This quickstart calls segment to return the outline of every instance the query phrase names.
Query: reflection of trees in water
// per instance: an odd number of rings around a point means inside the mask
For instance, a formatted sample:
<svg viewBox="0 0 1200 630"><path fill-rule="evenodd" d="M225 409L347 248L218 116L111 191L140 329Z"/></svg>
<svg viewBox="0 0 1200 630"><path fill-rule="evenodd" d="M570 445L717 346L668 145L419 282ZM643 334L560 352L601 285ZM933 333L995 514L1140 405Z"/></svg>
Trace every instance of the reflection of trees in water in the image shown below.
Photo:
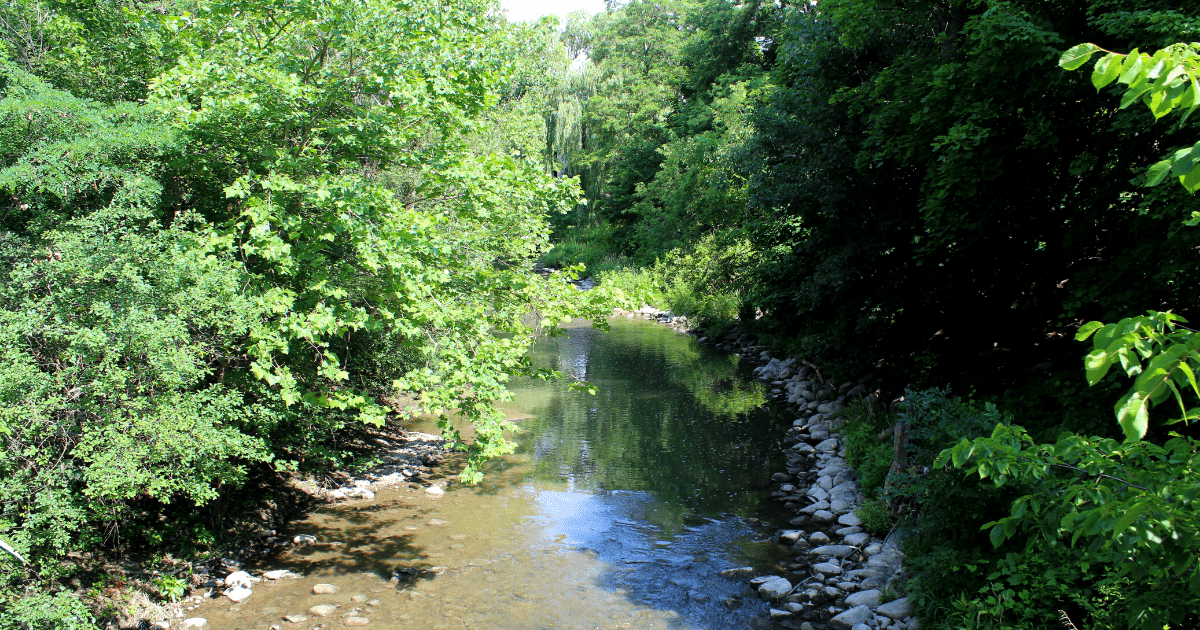
<svg viewBox="0 0 1200 630"><path fill-rule="evenodd" d="M737 356L716 354L659 326L617 323L611 333L573 329L570 337L550 340L539 347L536 361L574 375L586 374L598 390L595 397L567 390L565 383L540 383L520 392L520 404L537 417L524 423L526 448L534 456L536 477L556 481L569 477L578 488L650 491L659 498L659 517L676 524L692 511L707 514L751 511L759 499L755 488L777 453L770 440L771 415L761 408L765 399L761 384L737 376Z"/></svg>

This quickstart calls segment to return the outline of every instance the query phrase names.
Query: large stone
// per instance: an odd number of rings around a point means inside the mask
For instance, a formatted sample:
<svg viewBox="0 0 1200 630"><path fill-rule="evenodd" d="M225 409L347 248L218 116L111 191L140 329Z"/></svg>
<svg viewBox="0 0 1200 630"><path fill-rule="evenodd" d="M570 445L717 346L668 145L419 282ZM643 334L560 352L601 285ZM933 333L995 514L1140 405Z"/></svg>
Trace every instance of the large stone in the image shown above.
<svg viewBox="0 0 1200 630"><path fill-rule="evenodd" d="M848 526L861 526L862 522L860 518L855 513L851 513L840 516L838 520L839 523Z"/></svg>
<svg viewBox="0 0 1200 630"><path fill-rule="evenodd" d="M794 544L804 533L802 530L781 530L778 535L778 539L781 544L790 545Z"/></svg>
<svg viewBox="0 0 1200 630"><path fill-rule="evenodd" d="M843 572L842 568L835 564L831 563L819 563L813 565L812 569L826 576L834 576L841 575Z"/></svg>
<svg viewBox="0 0 1200 630"><path fill-rule="evenodd" d="M425 488L425 493L434 498L439 498L445 495L445 490L438 486L434 485Z"/></svg>
<svg viewBox="0 0 1200 630"><path fill-rule="evenodd" d="M331 604L321 604L310 607L308 611L310 614L321 617L325 617L337 610L337 605Z"/></svg>
<svg viewBox="0 0 1200 630"><path fill-rule="evenodd" d="M877 614L890 618L897 621L902 620L913 615L913 611L906 596L881 605L876 610Z"/></svg>
<svg viewBox="0 0 1200 630"><path fill-rule="evenodd" d="M785 578L777 578L777 579L767 582L758 587L758 591L761 597L768 600L775 600L783 598L792 590L792 584Z"/></svg>
<svg viewBox="0 0 1200 630"><path fill-rule="evenodd" d="M827 500L820 500L798 511L803 514L813 514L818 511L827 510L831 507Z"/></svg>
<svg viewBox="0 0 1200 630"><path fill-rule="evenodd" d="M837 438L828 438L816 445L816 450L820 452L837 452L839 445Z"/></svg>
<svg viewBox="0 0 1200 630"><path fill-rule="evenodd" d="M197 629L205 627L208 623L206 619L197 617L198 618L188 618L183 621L183 627L187 629Z"/></svg>
<svg viewBox="0 0 1200 630"><path fill-rule="evenodd" d="M808 539L809 542L815 545L823 545L827 544L831 541L828 535L823 532L818 531L811 534Z"/></svg>
<svg viewBox="0 0 1200 630"><path fill-rule="evenodd" d="M287 570L271 570L263 573L263 577L269 580L278 580L287 577L294 577L294 574Z"/></svg>
<svg viewBox="0 0 1200 630"><path fill-rule="evenodd" d="M851 501L844 499L835 499L831 502L829 510L839 515L848 513L853 509L854 505L853 501Z"/></svg>
<svg viewBox="0 0 1200 630"><path fill-rule="evenodd" d="M781 576L775 575L768 575L766 576L761 576L755 577L749 580L750 584L756 587L768 582L776 580L781 578Z"/></svg>
<svg viewBox="0 0 1200 630"><path fill-rule="evenodd" d="M312 588L312 593L318 595L327 595L336 593L341 589L338 586L324 583L314 584Z"/></svg>
<svg viewBox="0 0 1200 630"><path fill-rule="evenodd" d="M350 616L343 621L346 626L353 627L365 626L369 624L370 622L369 618L356 616Z"/></svg>
<svg viewBox="0 0 1200 630"><path fill-rule="evenodd" d="M841 613L831 619L829 623L830 627L839 630L851 630L854 626L865 622L873 616L872 612L869 607L864 605L852 608Z"/></svg>
<svg viewBox="0 0 1200 630"><path fill-rule="evenodd" d="M818 478L817 486L827 491L834 487L834 478L829 475L825 475Z"/></svg>
<svg viewBox="0 0 1200 630"><path fill-rule="evenodd" d="M813 520L819 523L828 523L834 520L834 513L826 509L827 510L818 510L812 513Z"/></svg>
<svg viewBox="0 0 1200 630"><path fill-rule="evenodd" d="M845 544L857 547L861 546L865 543L870 540L870 535L864 532L860 532L858 533L852 533L845 536L844 541Z"/></svg>
<svg viewBox="0 0 1200 630"><path fill-rule="evenodd" d="M830 556L839 558L843 558L848 556L855 552L855 548L849 545L824 545L815 548L808 552L812 555L823 556Z"/></svg>
<svg viewBox="0 0 1200 630"><path fill-rule="evenodd" d="M246 600L252 593L251 589L241 586L235 586L228 589L223 593L229 600L235 603L240 603Z"/></svg>
<svg viewBox="0 0 1200 630"><path fill-rule="evenodd" d="M792 613L788 611L774 608L770 608L769 611L770 618L773 620L777 620L789 618L792 616Z"/></svg>
<svg viewBox="0 0 1200 630"><path fill-rule="evenodd" d="M738 568L734 568L723 570L718 573L719 576L729 578L737 578L749 576L755 574L755 569L752 567L740 567Z"/></svg>
<svg viewBox="0 0 1200 630"><path fill-rule="evenodd" d="M259 578L255 578L245 571L237 571L230 574L224 578L224 584L228 587L233 587L238 586L249 589L255 583L261 581Z"/></svg>
<svg viewBox="0 0 1200 630"><path fill-rule="evenodd" d="M860 591L851 595L846 598L846 604L852 607L863 606L867 606L873 610L878 607L881 595L880 591L871 589Z"/></svg>

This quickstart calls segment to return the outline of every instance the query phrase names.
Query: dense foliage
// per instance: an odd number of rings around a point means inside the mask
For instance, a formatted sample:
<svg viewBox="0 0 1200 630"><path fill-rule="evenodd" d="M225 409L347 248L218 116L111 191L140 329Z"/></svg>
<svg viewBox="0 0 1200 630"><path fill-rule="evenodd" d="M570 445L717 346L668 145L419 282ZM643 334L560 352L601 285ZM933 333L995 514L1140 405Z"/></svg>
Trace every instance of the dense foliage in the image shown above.
<svg viewBox="0 0 1200 630"><path fill-rule="evenodd" d="M548 177L540 155L520 152L524 132L500 125L501 113L519 108L524 40L545 36L544 27L507 27L485 3L312 0L158 2L25 0L0 8L3 50L0 66L0 181L7 200L0 214L0 440L0 538L11 550L0 562L0 628L82 627L92 615L87 603L61 590L84 551L151 543L199 544L220 534L221 518L171 522L170 506L217 504L256 470L310 468L340 461L336 437L345 427L383 421L391 405L473 420L478 437L464 447L474 463L506 450L503 416L492 408L510 374L528 372L529 322L551 328L581 309L574 287L529 273L533 260L548 248L548 215L574 206L576 182Z"/></svg>
<svg viewBox="0 0 1200 630"><path fill-rule="evenodd" d="M558 223L551 261L584 262L632 298L657 301L720 329L735 319L765 342L847 374L882 368L885 391L916 385L893 412L862 413L846 428L850 454L871 491L872 527L886 530L885 514L906 529L912 578L907 588L927 626L961 628L1058 627L1063 612L1081 628L1195 626L1197 563L1194 462L1200 358L1196 333L1188 327L1199 286L1195 200L1200 174L1193 113L1200 95L1196 37L1200 19L1192 3L1091 0L1087 2L827 0L799 5L632 3L567 27L564 43L593 52L582 75L594 78L592 91L579 96L584 132L577 155L589 203ZM876 436L908 426L909 450L897 462L890 442ZM971 395L964 401L927 387L948 384ZM1081 376L1079 339L1095 336ZM1091 81L1070 72L1093 61ZM976 473L964 479L950 463ZM656 48L642 45L654 31Z"/></svg>

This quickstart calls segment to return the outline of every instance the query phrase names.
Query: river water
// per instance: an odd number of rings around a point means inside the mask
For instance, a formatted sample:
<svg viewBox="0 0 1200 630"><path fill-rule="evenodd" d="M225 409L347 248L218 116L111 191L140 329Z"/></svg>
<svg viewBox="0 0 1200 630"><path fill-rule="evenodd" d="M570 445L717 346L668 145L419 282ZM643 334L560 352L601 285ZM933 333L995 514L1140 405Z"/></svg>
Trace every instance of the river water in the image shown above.
<svg viewBox="0 0 1200 630"><path fill-rule="evenodd" d="M350 616L369 619L368 628L422 629L740 629L758 626L768 610L747 588L745 578L722 578L717 572L742 565L769 571L777 550L763 522L779 514L768 495L769 472L779 469L781 423L765 404L765 391L736 356L708 349L668 328L643 321L617 319L608 333L581 323L569 327L567 336L537 342L534 361L595 385L596 395L570 389L566 382L516 382L505 410L519 425L517 454L489 463L483 483L468 487L455 483L453 463L439 472L448 483L445 497L432 498L418 488L382 489L373 501L344 502L319 509L293 525L288 535L311 534L320 542L262 561L251 570L289 569L302 577L257 585L252 596L240 605L217 599L188 614L207 618L213 630L342 627ZM326 618L306 613L311 606L328 603L340 607ZM313 595L316 583L334 584L337 594ZM284 615L307 615L299 624L282 621ZM410 428L433 431L419 423Z"/></svg>

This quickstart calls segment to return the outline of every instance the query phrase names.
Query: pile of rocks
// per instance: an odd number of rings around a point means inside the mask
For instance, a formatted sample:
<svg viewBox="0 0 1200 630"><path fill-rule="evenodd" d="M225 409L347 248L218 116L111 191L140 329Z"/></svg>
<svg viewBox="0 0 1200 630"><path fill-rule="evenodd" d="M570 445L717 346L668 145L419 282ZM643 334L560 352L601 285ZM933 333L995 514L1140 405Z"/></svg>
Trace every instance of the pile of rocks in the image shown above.
<svg viewBox="0 0 1200 630"><path fill-rule="evenodd" d="M773 497L794 513L788 528L778 531L777 541L788 548L792 560L782 567L784 575L763 575L750 580L760 597L772 602L771 621L778 627L797 630L835 629L840 630L915 630L919 625L905 597L884 603L884 592L895 592L903 575L903 554L894 535L883 540L864 530L856 511L863 501L856 473L845 461L845 448L839 436L844 406L854 399L864 399L869 406L876 403L881 393L871 390L872 376L836 385L823 378L816 367L793 358L774 359L763 346L755 345L752 337L735 328L721 337L701 337L699 342L742 354L745 358L762 364L753 371L759 379L772 386L768 396L786 405L796 417L785 438L787 470L773 474Z"/></svg>
<svg viewBox="0 0 1200 630"><path fill-rule="evenodd" d="M406 482L416 482L428 485L424 478L431 472L431 468L442 462L446 452L446 441L440 436L414 431L406 431L391 440L378 438L374 441L382 448L375 453L382 459L380 464L358 477L353 477L341 488L316 490L317 495L329 500L374 499L376 491L382 487L397 487ZM428 486L438 491L443 490L437 486Z"/></svg>
<svg viewBox="0 0 1200 630"><path fill-rule="evenodd" d="M631 319L637 318L650 320L670 327L681 333L689 332L691 328L690 320L686 316L678 315L647 305L637 310L629 310L618 308L613 309L613 316L621 316Z"/></svg>

